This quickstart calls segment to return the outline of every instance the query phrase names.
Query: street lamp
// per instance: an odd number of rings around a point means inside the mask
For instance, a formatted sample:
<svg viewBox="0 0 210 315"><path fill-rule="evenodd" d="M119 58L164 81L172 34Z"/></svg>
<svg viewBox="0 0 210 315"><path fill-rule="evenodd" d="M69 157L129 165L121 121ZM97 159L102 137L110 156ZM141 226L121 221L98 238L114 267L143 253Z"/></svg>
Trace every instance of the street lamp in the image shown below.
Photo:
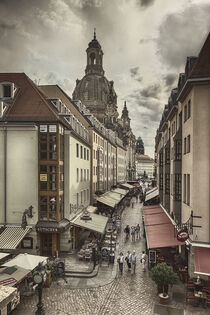
<svg viewBox="0 0 210 315"><path fill-rule="evenodd" d="M33 274L33 278L34 282L35 283L39 286L37 287L38 291L38 298L37 309L35 313L37 315L45 315L44 304L43 306L42 299L42 295L43 283L45 280L46 273L44 268L42 264L40 262L37 269Z"/></svg>

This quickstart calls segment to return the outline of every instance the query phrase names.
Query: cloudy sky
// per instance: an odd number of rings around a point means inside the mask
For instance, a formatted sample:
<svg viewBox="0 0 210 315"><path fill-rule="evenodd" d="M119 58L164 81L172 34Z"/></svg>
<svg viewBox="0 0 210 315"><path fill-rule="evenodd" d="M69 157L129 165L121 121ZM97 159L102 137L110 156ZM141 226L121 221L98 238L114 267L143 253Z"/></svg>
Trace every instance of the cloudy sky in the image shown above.
<svg viewBox="0 0 210 315"><path fill-rule="evenodd" d="M120 114L125 100L131 117L131 126L136 137L141 136L145 144L146 153L153 157L154 147L154 139L159 123L164 105L167 103L170 91L177 83L178 74L184 70L185 61L187 56L197 55L210 29L210 0L204 0L82 0L0 0L0 72L24 72L39 84L58 84L71 96L74 88L76 79L83 77L86 64L86 50L88 43L93 38L93 30L96 26L98 39L104 52L104 66L105 74L108 80L114 80L115 89L118 96L118 107Z"/></svg>

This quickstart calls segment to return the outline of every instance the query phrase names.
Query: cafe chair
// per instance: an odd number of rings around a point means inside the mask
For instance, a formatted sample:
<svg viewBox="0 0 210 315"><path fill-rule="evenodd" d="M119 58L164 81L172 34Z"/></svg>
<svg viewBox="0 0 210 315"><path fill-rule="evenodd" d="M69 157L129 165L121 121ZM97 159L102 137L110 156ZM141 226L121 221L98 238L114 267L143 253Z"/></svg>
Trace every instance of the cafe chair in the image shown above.
<svg viewBox="0 0 210 315"><path fill-rule="evenodd" d="M205 306L206 306L210 307L210 297L207 296L206 300L205 298Z"/></svg>
<svg viewBox="0 0 210 315"><path fill-rule="evenodd" d="M188 291L194 291L195 290L195 286L193 282L188 282L186 285L187 292Z"/></svg>
<svg viewBox="0 0 210 315"><path fill-rule="evenodd" d="M192 302L193 302L193 305L195 305L195 297L196 296L192 295L192 292L191 294L187 294L186 297L186 301L187 303Z"/></svg>
<svg viewBox="0 0 210 315"><path fill-rule="evenodd" d="M206 295L210 295L210 288L208 287L203 287L203 289L202 290L208 294Z"/></svg>

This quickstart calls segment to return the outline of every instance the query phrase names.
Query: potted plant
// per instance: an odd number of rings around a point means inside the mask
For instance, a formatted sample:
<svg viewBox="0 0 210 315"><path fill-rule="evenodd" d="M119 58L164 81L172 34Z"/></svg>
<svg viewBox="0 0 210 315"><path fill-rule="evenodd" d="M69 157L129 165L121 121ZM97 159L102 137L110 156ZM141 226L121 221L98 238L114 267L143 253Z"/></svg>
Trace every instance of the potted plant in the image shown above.
<svg viewBox="0 0 210 315"><path fill-rule="evenodd" d="M165 263L160 263L153 267L151 271L151 277L153 281L157 284L158 291L160 299L160 303L165 304L167 303L168 299L168 285L172 285L178 282L178 278L177 274L173 271L173 268Z"/></svg>

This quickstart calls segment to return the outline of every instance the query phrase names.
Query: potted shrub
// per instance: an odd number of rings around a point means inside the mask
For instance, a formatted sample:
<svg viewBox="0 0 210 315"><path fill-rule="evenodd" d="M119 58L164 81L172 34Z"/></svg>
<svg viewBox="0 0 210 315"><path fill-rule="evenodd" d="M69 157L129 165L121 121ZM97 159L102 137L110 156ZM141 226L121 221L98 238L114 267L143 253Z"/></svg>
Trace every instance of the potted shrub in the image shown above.
<svg viewBox="0 0 210 315"><path fill-rule="evenodd" d="M172 285L178 282L178 278L177 274L173 271L173 268L165 263L160 263L153 267L151 271L151 277L153 281L157 284L159 296L160 298L160 303L164 304L167 303L168 299L168 285Z"/></svg>

